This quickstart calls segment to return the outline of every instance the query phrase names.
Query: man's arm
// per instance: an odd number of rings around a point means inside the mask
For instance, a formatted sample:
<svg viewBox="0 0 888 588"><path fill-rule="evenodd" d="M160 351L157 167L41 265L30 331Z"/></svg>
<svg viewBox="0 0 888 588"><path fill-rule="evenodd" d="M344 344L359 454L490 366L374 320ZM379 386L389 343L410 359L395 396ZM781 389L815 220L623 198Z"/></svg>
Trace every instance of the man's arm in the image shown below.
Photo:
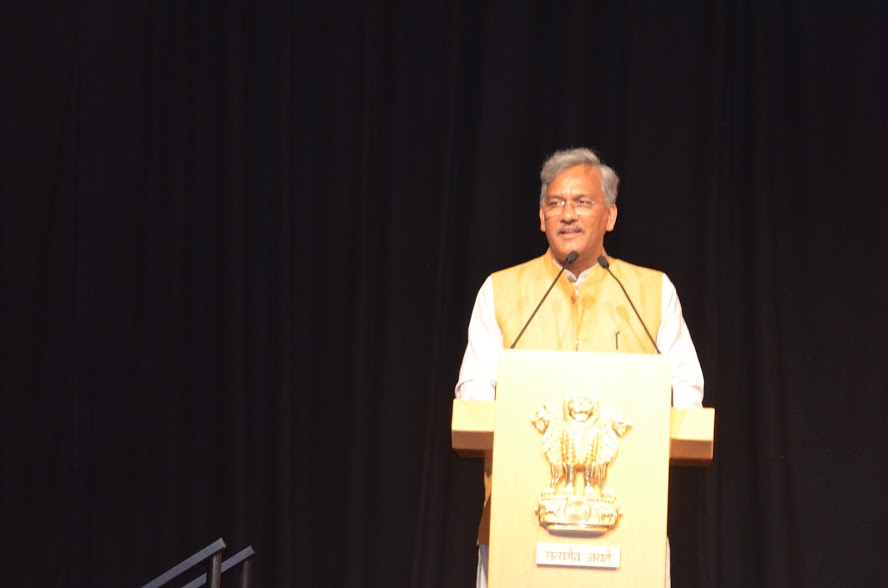
<svg viewBox="0 0 888 588"><path fill-rule="evenodd" d="M478 293L468 328L468 342L455 391L455 397L466 400L488 400L492 402L495 398L496 376L499 351L503 349L503 336L495 317L493 285L492 279L488 276Z"/></svg>
<svg viewBox="0 0 888 588"><path fill-rule="evenodd" d="M672 366L673 406L677 408L690 408L701 407L704 393L704 381L702 371L691 336L683 317L680 302L675 287L664 273L662 291L662 312L660 329L657 334L657 344L663 354L669 356Z"/></svg>

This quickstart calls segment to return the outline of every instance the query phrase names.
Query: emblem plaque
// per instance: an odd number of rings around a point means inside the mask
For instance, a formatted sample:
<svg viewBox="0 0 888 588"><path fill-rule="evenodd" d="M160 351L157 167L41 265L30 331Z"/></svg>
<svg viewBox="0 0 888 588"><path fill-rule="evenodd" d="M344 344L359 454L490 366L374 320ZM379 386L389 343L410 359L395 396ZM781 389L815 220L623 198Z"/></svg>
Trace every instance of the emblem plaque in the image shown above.
<svg viewBox="0 0 888 588"><path fill-rule="evenodd" d="M542 436L541 447L549 466L549 481L538 501L537 512L540 524L553 535L600 536L615 528L622 515L616 496L607 485L608 469L617 457L620 439L632 428L628 420L613 406L601 407L597 399L584 393L567 396L560 407L557 403L548 403L538 407L530 421Z"/></svg>

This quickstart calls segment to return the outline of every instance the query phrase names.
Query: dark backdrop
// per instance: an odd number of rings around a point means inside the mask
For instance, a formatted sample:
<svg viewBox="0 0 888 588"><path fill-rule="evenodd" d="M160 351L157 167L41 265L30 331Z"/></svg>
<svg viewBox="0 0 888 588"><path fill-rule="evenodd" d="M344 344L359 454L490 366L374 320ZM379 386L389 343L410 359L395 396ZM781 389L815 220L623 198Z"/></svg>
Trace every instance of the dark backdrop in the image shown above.
<svg viewBox="0 0 888 588"><path fill-rule="evenodd" d="M669 526L675 587L871 586L885 578L888 387L885 298L888 12L879 2L680 1L676 2L220 2L8 0L0 9L2 148L0 454L3 584L26 586L139 586L221 535L233 551L250 544L257 550L256 586L468 586L475 575L474 533L482 494L479 464L457 459L449 449L450 406L474 296L486 274L544 251L537 219L538 165L557 147L590 145L621 174L620 218L606 245L618 257L666 271L678 287L706 376L706 405L717 407L717 449L711 469L672 471Z"/></svg>

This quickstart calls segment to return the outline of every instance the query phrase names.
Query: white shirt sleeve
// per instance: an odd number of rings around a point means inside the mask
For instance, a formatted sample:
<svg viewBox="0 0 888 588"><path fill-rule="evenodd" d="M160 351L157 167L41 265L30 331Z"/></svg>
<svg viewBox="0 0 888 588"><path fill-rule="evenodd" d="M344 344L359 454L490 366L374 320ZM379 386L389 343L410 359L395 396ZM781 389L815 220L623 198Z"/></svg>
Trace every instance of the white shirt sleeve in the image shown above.
<svg viewBox="0 0 888 588"><path fill-rule="evenodd" d="M682 314L681 306L675 287L664 273L662 284L662 301L661 322L657 337L657 345L662 353L670 359L672 367L673 406L677 408L689 408L702 407L704 383L702 371L692 339Z"/></svg>
<svg viewBox="0 0 888 588"><path fill-rule="evenodd" d="M495 400L496 376L499 351L503 349L503 335L495 319L493 280L488 276L477 295L468 330L468 342L455 391L456 398L468 400ZM661 325L657 335L657 344L663 354L670 358L672 369L673 405L679 408L702 407L704 380L694 344L682 315L681 306L674 285L664 273L662 289Z"/></svg>
<svg viewBox="0 0 888 588"><path fill-rule="evenodd" d="M495 317L493 282L488 276L478 293L468 328L468 342L455 391L456 398L468 400L495 400L496 377L499 351L503 349L503 336Z"/></svg>

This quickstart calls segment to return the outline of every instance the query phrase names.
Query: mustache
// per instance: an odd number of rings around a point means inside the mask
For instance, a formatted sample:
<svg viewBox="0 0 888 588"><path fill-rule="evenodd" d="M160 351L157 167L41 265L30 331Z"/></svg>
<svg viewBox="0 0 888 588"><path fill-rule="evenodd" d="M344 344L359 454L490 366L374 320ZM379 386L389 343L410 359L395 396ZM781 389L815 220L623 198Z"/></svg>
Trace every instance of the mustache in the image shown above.
<svg viewBox="0 0 888 588"><path fill-rule="evenodd" d="M561 221L558 225L556 231L559 233L564 232L569 230L574 231L576 230L581 233L585 232L584 228L575 220L567 222Z"/></svg>

